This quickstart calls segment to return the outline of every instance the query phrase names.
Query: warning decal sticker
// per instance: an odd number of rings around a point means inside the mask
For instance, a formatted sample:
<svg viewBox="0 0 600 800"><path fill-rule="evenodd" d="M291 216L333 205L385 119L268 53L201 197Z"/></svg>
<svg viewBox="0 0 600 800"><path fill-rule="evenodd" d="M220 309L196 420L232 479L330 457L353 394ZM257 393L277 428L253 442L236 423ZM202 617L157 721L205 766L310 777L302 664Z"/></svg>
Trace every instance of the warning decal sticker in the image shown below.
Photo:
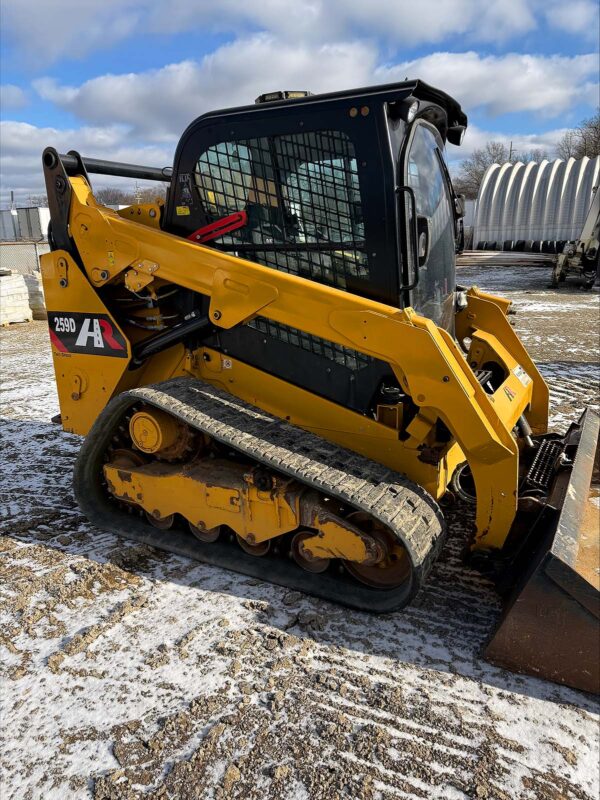
<svg viewBox="0 0 600 800"><path fill-rule="evenodd" d="M531 382L531 378L523 368L519 365L513 369L513 373L526 388Z"/></svg>

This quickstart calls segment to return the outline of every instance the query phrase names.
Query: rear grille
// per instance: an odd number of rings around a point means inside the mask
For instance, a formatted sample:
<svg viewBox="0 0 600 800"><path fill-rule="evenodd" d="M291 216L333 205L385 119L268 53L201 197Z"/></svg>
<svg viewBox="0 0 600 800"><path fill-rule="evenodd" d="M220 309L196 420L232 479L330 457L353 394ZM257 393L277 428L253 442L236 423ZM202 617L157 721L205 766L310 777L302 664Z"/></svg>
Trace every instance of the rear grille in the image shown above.
<svg viewBox="0 0 600 800"><path fill-rule="evenodd" d="M550 440L544 440L541 443L526 477L526 481L529 487L546 491L549 487L553 475L555 470L556 461L562 450L562 443Z"/></svg>

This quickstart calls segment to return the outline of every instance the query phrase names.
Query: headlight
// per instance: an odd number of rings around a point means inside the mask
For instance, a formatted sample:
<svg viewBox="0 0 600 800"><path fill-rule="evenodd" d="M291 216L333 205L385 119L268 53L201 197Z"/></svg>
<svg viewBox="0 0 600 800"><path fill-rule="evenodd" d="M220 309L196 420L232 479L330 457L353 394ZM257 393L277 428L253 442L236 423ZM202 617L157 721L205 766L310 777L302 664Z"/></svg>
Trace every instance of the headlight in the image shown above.
<svg viewBox="0 0 600 800"><path fill-rule="evenodd" d="M277 91L268 93L261 95L255 100L255 104L267 103L287 99L296 99L312 95L312 92L304 90L287 90L283 91Z"/></svg>
<svg viewBox="0 0 600 800"><path fill-rule="evenodd" d="M408 124L412 123L416 116L418 112L419 108L419 101L415 100L415 101L411 103L407 110L406 115L406 120Z"/></svg>

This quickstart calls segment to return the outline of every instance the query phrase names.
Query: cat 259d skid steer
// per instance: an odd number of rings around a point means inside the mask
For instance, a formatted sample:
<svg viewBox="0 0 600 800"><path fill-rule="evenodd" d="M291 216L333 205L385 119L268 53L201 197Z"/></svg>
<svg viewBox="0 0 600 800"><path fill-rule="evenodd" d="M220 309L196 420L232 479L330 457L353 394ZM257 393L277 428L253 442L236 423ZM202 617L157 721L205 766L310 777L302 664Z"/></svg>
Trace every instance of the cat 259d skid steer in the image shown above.
<svg viewBox="0 0 600 800"><path fill-rule="evenodd" d="M173 169L154 169L44 150L43 163L51 214L50 251L41 261L63 428L86 436L75 469L75 493L83 511L95 525L149 544L368 611L385 612L401 608L414 597L443 546L446 525L438 501L457 495L474 506L475 526L468 544L471 561L509 588L506 611L486 653L496 663L592 691L598 690L598 535L587 503L600 420L588 411L563 436L547 433L549 390L508 321L509 300L455 285L455 253L460 234L461 199L454 194L443 157L445 141L459 144L468 122L456 100L420 81L321 95L290 91L263 95L254 105L206 114L191 123L178 144ZM95 201L88 172L168 182L167 198L114 211Z"/></svg>

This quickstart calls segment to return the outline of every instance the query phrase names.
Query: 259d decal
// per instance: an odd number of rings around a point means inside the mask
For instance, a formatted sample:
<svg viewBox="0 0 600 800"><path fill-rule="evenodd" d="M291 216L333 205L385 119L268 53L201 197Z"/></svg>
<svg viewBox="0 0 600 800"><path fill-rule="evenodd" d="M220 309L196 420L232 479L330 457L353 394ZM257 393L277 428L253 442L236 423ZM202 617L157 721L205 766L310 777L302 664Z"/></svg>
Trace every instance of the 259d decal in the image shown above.
<svg viewBox="0 0 600 800"><path fill-rule="evenodd" d="M75 312L49 312L48 317L50 337L52 343L59 352L65 353L99 355L127 358L127 348L125 339L113 324L108 315L100 314L87 314Z"/></svg>

